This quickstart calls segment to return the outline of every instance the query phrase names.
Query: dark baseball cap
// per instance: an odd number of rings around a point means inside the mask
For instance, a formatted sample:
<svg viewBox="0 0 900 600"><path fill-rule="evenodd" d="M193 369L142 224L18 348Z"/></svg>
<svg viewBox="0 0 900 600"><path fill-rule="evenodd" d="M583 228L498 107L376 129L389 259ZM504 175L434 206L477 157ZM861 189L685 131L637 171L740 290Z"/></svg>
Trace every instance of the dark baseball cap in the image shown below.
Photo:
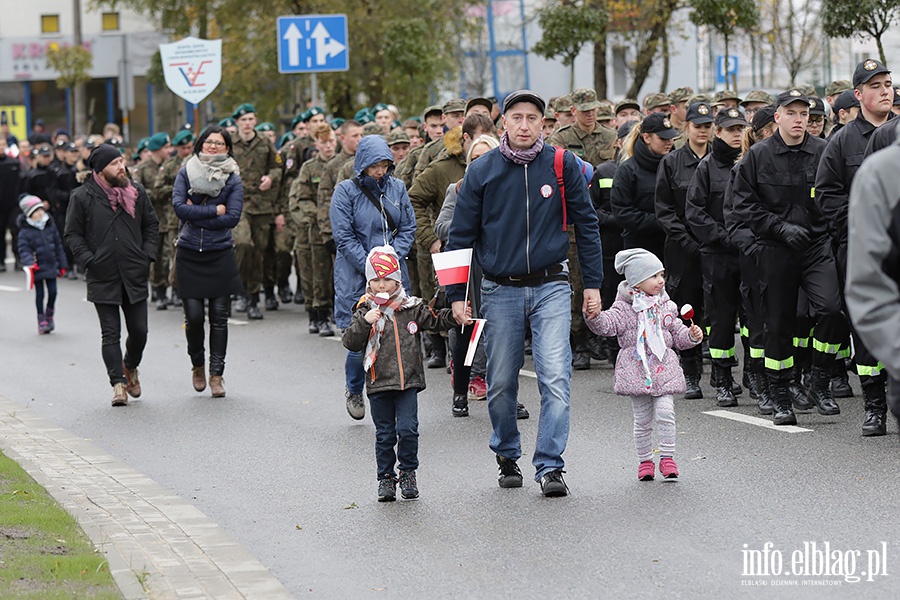
<svg viewBox="0 0 900 600"><path fill-rule="evenodd" d="M717 113L715 119L715 124L717 127L728 128L737 125L748 126L745 115L737 108L722 108Z"/></svg>
<svg viewBox="0 0 900 600"><path fill-rule="evenodd" d="M760 108L755 114L751 123L753 131L759 131L769 124L774 122L774 117L776 108L774 105L771 105Z"/></svg>
<svg viewBox="0 0 900 600"><path fill-rule="evenodd" d="M622 139L626 137L631 131L635 125L638 121L633 120L629 120L624 123L618 128L617 133L617 139Z"/></svg>
<svg viewBox="0 0 900 600"><path fill-rule="evenodd" d="M694 123L695 125L699 125L713 123L712 109L708 103L694 103L689 106L687 111L685 120Z"/></svg>
<svg viewBox="0 0 900 600"><path fill-rule="evenodd" d="M840 93L834 101L833 107L835 114L840 110L847 110L853 107L859 107L860 103L852 89L848 89Z"/></svg>
<svg viewBox="0 0 900 600"><path fill-rule="evenodd" d="M810 97L810 109L809 111L810 115L822 116L826 116L826 111L824 101L817 97Z"/></svg>
<svg viewBox="0 0 900 600"><path fill-rule="evenodd" d="M37 154L41 156L49 156L52 154L52 150L49 144L43 144L37 149Z"/></svg>
<svg viewBox="0 0 900 600"><path fill-rule="evenodd" d="M537 94L529 90L519 90L511 93L504 99L503 106L503 111L504 115L514 104L522 102L527 102L536 106L541 114L542 116L544 114L546 107L545 101Z"/></svg>
<svg viewBox="0 0 900 600"><path fill-rule="evenodd" d="M809 97L805 95L798 89L790 89L779 94L776 99L775 106L778 107L786 106L793 103L798 102L805 103L809 108L810 101Z"/></svg>
<svg viewBox="0 0 900 600"><path fill-rule="evenodd" d="M485 107L489 113L493 110L493 105L490 100L482 97L475 97L468 100L465 107L465 113L468 114L470 110L473 106L479 105Z"/></svg>
<svg viewBox="0 0 900 600"><path fill-rule="evenodd" d="M862 61L857 65L853 75L853 87L855 88L868 82L874 76L884 73L892 73L884 64L877 60L869 58Z"/></svg>
<svg viewBox="0 0 900 600"><path fill-rule="evenodd" d="M653 133L666 140L670 140L678 136L679 132L672 125L668 115L661 113L652 113L643 119L641 133Z"/></svg>

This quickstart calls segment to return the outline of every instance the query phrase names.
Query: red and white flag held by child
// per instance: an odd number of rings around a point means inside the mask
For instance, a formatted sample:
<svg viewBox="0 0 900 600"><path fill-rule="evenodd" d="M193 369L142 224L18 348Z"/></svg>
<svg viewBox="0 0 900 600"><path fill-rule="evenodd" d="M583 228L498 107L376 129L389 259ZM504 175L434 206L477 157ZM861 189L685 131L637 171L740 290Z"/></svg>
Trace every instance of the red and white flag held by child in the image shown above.
<svg viewBox="0 0 900 600"><path fill-rule="evenodd" d="M34 289L35 281L34 274L38 267L37 263L22 267L25 274L26 282L26 286L28 290Z"/></svg>
<svg viewBox="0 0 900 600"><path fill-rule="evenodd" d="M467 283L468 281L473 249L462 249L439 253L431 254L439 284L442 286Z"/></svg>
<svg viewBox="0 0 900 600"><path fill-rule="evenodd" d="M472 366L477 346L484 329L486 323L486 319L473 319L473 324L474 326L463 365L468 367Z"/></svg>

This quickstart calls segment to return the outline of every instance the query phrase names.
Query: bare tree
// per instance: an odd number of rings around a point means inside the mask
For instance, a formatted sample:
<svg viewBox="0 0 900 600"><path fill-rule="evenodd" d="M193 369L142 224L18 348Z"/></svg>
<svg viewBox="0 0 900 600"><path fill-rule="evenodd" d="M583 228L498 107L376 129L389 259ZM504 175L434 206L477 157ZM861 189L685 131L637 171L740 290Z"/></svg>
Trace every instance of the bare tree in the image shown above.
<svg viewBox="0 0 900 600"><path fill-rule="evenodd" d="M820 64L822 57L822 45L820 39L822 35L822 3L818 0L771 0L772 8L772 31L778 60L783 64L789 75L789 86L795 85L799 74Z"/></svg>

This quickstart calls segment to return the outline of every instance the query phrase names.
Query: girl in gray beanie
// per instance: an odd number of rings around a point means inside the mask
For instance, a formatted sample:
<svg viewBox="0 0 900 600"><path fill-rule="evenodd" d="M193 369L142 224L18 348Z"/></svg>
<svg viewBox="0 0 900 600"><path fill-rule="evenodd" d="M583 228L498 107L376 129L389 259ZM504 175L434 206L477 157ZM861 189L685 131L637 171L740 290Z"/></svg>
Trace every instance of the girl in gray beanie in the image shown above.
<svg viewBox="0 0 900 600"><path fill-rule="evenodd" d="M665 279L663 265L653 253L639 247L618 252L615 258L615 269L626 278L619 286L616 300L611 307L586 322L593 332L602 336L618 335L620 350L616 361L614 390L617 394L631 397L633 410L633 436L639 460L638 478L642 481L653 480L655 471L651 438L655 416L660 454L659 469L664 478L678 478L678 472L674 457L676 431L673 395L685 392L685 380L678 357L672 349L684 350L696 346L703 338L702 330L693 323L689 329L682 321L677 307L665 291Z"/></svg>

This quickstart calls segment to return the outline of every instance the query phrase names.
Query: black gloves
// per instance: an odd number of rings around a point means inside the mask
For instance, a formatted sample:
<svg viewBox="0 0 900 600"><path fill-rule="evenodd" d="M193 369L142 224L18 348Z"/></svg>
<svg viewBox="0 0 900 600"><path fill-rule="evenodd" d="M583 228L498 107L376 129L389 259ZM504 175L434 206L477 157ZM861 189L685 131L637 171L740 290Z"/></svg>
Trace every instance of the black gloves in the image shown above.
<svg viewBox="0 0 900 600"><path fill-rule="evenodd" d="M775 226L774 233L792 249L796 251L805 249L809 245L810 237L808 232L805 227L788 222L782 222Z"/></svg>
<svg viewBox="0 0 900 600"><path fill-rule="evenodd" d="M333 239L329 239L323 243L325 247L331 254L336 255L336 245L334 240Z"/></svg>

